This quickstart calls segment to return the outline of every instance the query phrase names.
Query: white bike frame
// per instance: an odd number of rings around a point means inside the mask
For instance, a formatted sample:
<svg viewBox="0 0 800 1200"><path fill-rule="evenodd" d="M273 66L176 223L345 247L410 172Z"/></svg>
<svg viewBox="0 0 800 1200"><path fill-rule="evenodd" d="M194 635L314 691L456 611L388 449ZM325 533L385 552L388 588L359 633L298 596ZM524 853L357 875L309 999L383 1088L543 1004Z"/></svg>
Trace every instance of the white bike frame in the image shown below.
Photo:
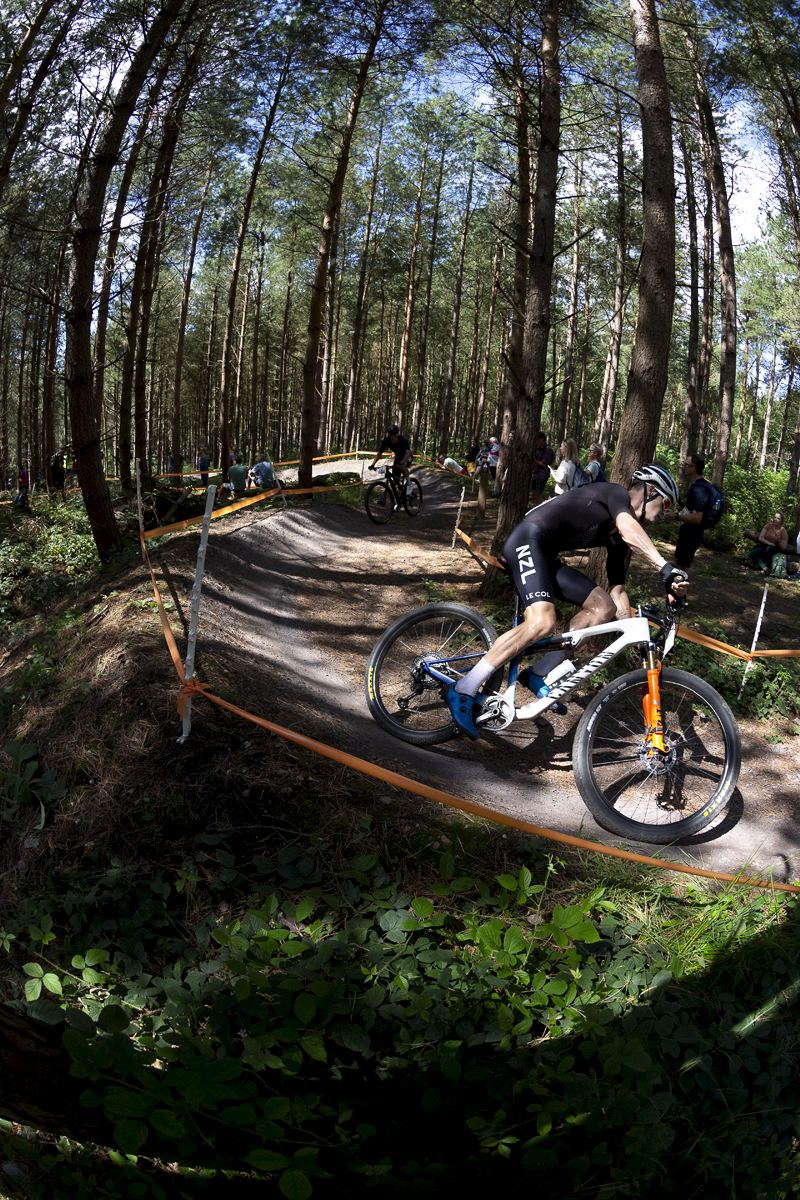
<svg viewBox="0 0 800 1200"><path fill-rule="evenodd" d="M619 633L617 639L587 663L554 685L547 696L516 708L514 703L517 681L515 672L505 693L497 698L502 708L502 714L490 710L476 717L476 725L496 719L499 714L506 717L506 726L514 720L522 720L535 717L570 694L597 671L609 663L627 648L635 646L651 647L652 643L649 619L643 616L622 619L574 631L568 631L558 637L545 639L527 648L524 655L530 655L533 651L561 648L568 652L590 638L612 633ZM448 660L435 660L425 664L428 671L443 682L452 683L452 677L436 670L436 663ZM675 627L674 623L667 633L661 656L662 660L668 654L675 640ZM512 669L522 656L518 656L511 664Z"/></svg>

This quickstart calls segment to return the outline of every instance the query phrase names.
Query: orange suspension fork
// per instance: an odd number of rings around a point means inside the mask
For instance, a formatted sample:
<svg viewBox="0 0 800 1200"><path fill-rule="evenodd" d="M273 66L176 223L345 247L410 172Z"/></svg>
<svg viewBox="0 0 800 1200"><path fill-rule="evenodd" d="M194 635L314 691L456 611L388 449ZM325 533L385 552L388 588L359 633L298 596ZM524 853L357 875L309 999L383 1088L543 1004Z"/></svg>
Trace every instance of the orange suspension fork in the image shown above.
<svg viewBox="0 0 800 1200"><path fill-rule="evenodd" d="M664 753L665 749L661 711L659 677L660 679L660 665L655 656L655 652L651 647L647 654L647 686L642 688L643 711L646 729L646 737L653 751Z"/></svg>

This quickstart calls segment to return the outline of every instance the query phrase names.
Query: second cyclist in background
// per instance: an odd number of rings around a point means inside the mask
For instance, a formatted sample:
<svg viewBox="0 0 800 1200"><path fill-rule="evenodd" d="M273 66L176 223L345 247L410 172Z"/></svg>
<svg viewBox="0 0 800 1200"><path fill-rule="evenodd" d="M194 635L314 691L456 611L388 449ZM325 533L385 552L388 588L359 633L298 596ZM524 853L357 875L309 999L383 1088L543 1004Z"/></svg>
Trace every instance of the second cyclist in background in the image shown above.
<svg viewBox="0 0 800 1200"><path fill-rule="evenodd" d="M392 470L396 478L400 475L404 478L407 494L412 495L412 486L409 476L409 467L413 457L408 440L400 433L399 428L395 423L387 427L386 434L372 463L369 467L370 471L375 469L377 463L386 451L394 454Z"/></svg>

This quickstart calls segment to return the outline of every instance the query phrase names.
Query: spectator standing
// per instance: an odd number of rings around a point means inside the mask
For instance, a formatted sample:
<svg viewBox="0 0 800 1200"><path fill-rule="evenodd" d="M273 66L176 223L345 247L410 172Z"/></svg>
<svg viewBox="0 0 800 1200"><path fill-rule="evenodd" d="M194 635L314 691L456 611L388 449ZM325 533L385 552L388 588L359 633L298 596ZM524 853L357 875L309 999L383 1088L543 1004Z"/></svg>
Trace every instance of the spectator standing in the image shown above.
<svg viewBox="0 0 800 1200"><path fill-rule="evenodd" d="M480 452L480 444L479 439L475 438L466 456L466 473L473 474L476 468L476 462Z"/></svg>
<svg viewBox="0 0 800 1200"><path fill-rule="evenodd" d="M489 468L492 480L496 490L496 479L498 460L499 462L500 445L499 440L495 437L489 438Z"/></svg>
<svg viewBox="0 0 800 1200"><path fill-rule="evenodd" d="M705 458L701 455L694 455L686 458L682 464L682 472L689 484L689 491L684 508L675 515L681 526L675 550L675 563L686 570L690 567L697 550L702 543L705 529L705 510L710 494L711 485L703 476L705 465Z"/></svg>
<svg viewBox="0 0 800 1200"><path fill-rule="evenodd" d="M536 436L534 451L534 460L531 485L532 487L534 507L542 501L545 487L549 478L550 468L554 460L554 451L547 441L546 433L540 431Z"/></svg>
<svg viewBox="0 0 800 1200"><path fill-rule="evenodd" d="M602 447L596 443L592 443L589 448L589 453L586 471L591 477L593 483L601 482L607 482L606 476L601 463Z"/></svg>
<svg viewBox="0 0 800 1200"><path fill-rule="evenodd" d="M65 464L64 448L62 445L58 452L52 456L50 465L51 475L54 490L59 491L63 491L65 479Z"/></svg>
<svg viewBox="0 0 800 1200"><path fill-rule="evenodd" d="M197 462L197 466L200 473L200 483L201 487L208 488L208 472L210 465L210 456L208 444L202 443L198 446Z"/></svg>
<svg viewBox="0 0 800 1200"><path fill-rule="evenodd" d="M557 469L550 467L549 469L555 483L555 492L557 496L571 489L574 479L576 467L580 466L580 457L578 448L574 439L570 438L562 442L559 449L561 460Z"/></svg>

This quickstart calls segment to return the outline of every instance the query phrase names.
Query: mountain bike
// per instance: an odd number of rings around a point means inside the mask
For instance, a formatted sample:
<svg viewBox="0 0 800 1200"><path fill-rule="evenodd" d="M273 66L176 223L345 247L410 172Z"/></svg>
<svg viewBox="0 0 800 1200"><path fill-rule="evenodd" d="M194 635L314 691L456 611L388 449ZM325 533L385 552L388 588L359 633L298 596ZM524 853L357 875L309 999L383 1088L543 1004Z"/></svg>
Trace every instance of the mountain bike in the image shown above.
<svg viewBox="0 0 800 1200"><path fill-rule="evenodd" d="M407 493L405 481L398 471L396 475L394 468L378 467L377 470L382 477L369 485L366 491L364 501L367 514L374 523L383 524L389 520L393 512L404 507L409 516L416 516L420 511L423 497L421 485L414 475L410 475L411 492Z"/></svg>
<svg viewBox="0 0 800 1200"><path fill-rule="evenodd" d="M741 743L737 723L727 703L707 682L689 673L662 666L675 641L677 604L668 604L665 615L656 605L639 605L635 616L542 639L509 663L505 689L501 691L506 668L499 668L476 699L480 709L474 720L478 730L500 732L516 721L534 718L552 708L592 678L630 647L639 650L642 666L611 681L589 701L575 731L572 765L580 796L599 825L618 836L654 843L669 843L705 828L721 811L735 790L741 763ZM482 615L457 602L424 605L401 616L384 633L370 654L365 679L368 708L379 725L399 739L417 746L435 745L460 735L444 698L448 686L468 671L488 651L498 633ZM526 657L562 647L570 655L590 639L613 638L582 666L566 660L546 677L550 695L516 706L520 662ZM522 617L521 602L516 600L515 626Z"/></svg>

